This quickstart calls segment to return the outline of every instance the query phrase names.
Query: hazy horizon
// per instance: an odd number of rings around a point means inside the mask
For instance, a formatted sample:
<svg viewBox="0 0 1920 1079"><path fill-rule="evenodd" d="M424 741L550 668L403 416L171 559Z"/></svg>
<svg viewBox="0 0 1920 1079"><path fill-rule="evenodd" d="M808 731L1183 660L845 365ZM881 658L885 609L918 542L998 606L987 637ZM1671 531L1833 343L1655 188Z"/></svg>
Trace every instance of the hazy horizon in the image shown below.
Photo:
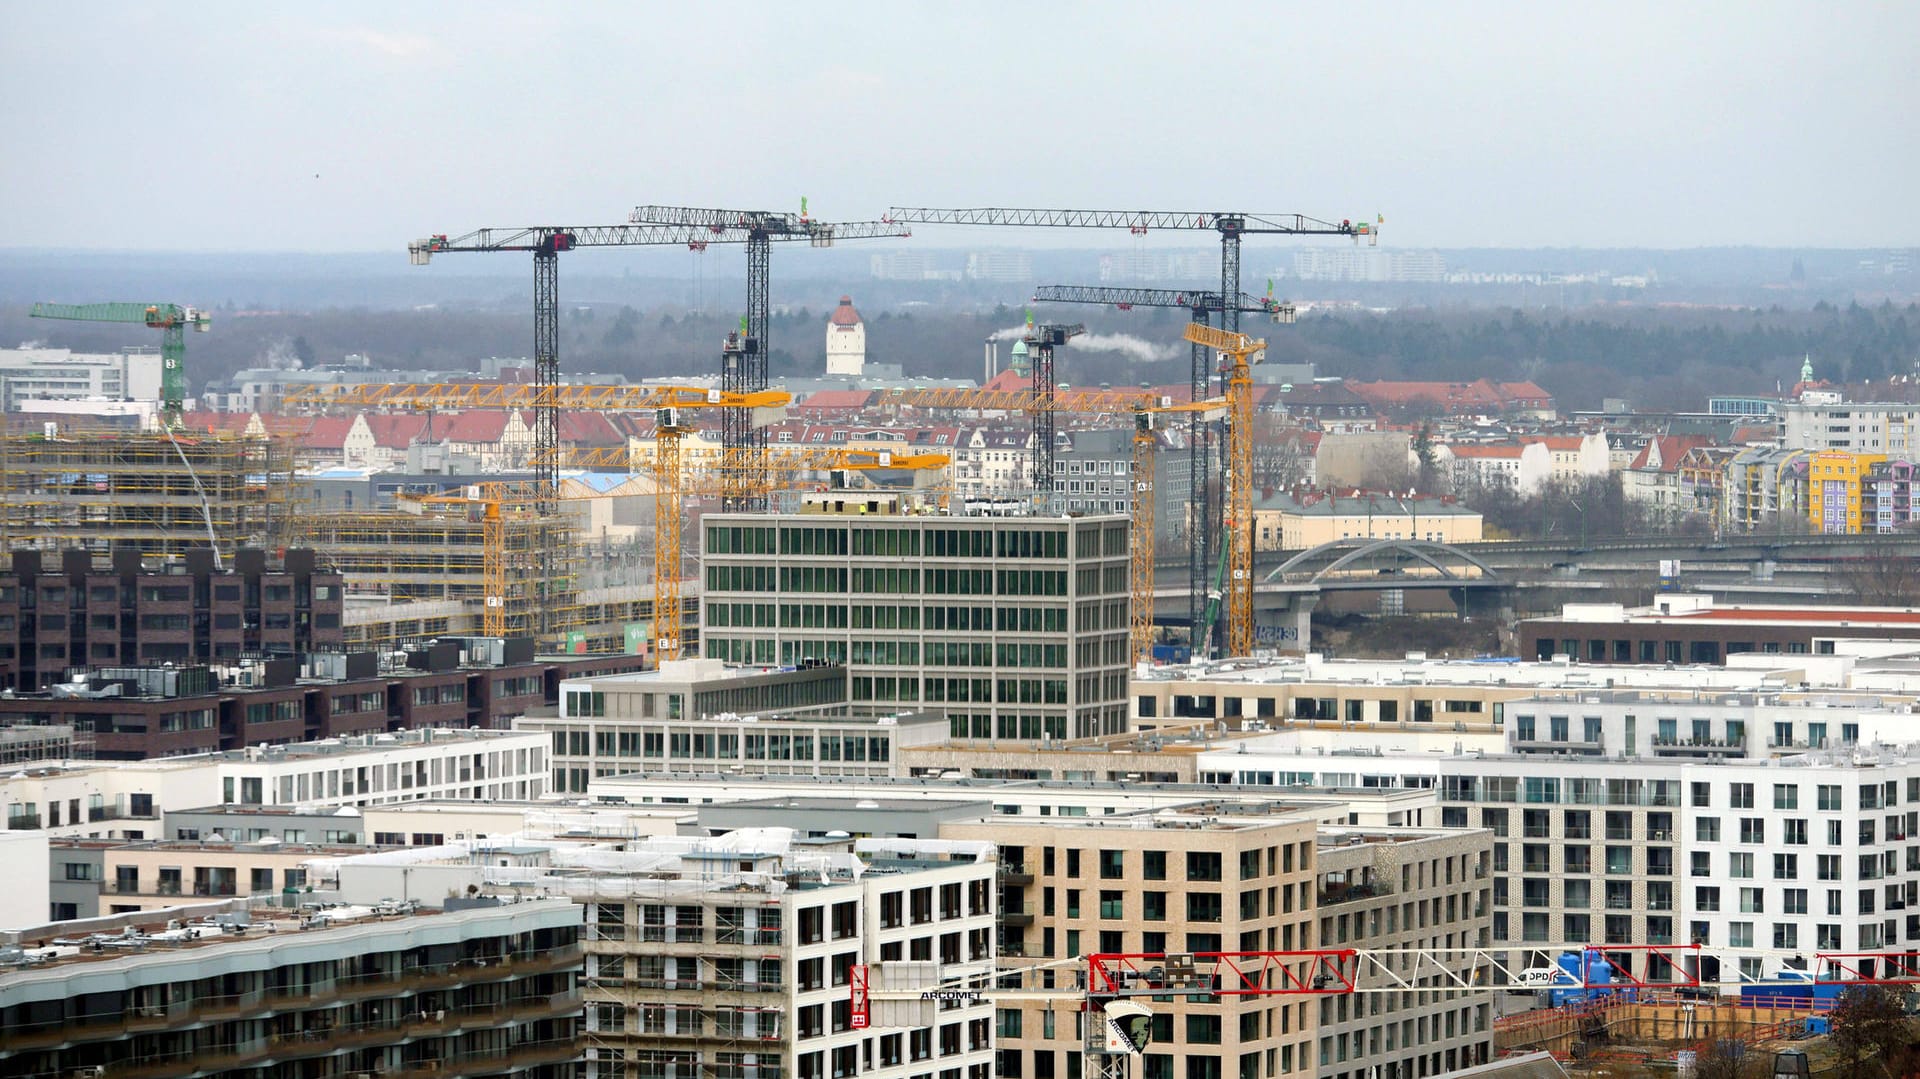
<svg viewBox="0 0 1920 1079"><path fill-rule="evenodd" d="M1920 246L1920 212L1906 188L1920 169L1920 133L1904 116L1920 97L1920 5L1727 3L1619 4L1590 9L1507 3L1217 6L980 4L958 9L853 3L818 9L748 3L671 10L594 2L545 8L503 3L335 4L304 10L239 4L14 6L0 50L0 89L19 117L0 171L8 246L66 251L397 252L411 237L535 223L612 224L637 202L795 210L804 195L822 220L872 219L894 204L1230 210L1386 221L1383 244L1414 249L1886 248ZM904 245L1086 247L1098 233L922 228Z"/></svg>

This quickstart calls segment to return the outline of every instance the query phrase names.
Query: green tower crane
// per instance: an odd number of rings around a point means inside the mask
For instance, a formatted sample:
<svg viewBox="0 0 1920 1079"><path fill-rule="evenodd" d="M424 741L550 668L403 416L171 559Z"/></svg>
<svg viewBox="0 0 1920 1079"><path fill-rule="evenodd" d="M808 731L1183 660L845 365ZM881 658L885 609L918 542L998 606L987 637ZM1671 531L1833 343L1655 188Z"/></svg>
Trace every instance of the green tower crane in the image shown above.
<svg viewBox="0 0 1920 1079"><path fill-rule="evenodd" d="M210 329L210 315L203 310L174 304L106 303L77 305L46 303L36 303L30 313L32 317L82 321L142 324L163 331L161 394L162 423L171 428L179 423L184 401L184 332L190 326L199 333Z"/></svg>

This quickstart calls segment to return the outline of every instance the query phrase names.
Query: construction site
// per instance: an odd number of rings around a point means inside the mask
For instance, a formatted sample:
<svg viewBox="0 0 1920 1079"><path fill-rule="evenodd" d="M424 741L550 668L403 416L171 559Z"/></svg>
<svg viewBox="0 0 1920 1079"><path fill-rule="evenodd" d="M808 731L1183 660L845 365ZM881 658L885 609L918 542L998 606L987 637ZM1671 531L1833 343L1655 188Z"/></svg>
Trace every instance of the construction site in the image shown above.
<svg viewBox="0 0 1920 1079"><path fill-rule="evenodd" d="M289 439L180 431L138 432L97 427L45 425L28 430L8 429L0 433L0 547L36 546L45 549L134 550L144 554L179 555L193 548L230 551L240 546L283 547L298 532L297 444Z"/></svg>
<svg viewBox="0 0 1920 1079"><path fill-rule="evenodd" d="M1833 1051L1818 1036L1828 1031L1827 1013L1832 1002L1777 1000L1753 1003L1709 994L1691 998L1650 992L1609 996L1595 1001L1524 1013L1499 1020L1495 1025L1495 1046L1500 1054L1548 1052L1573 1075L1623 1079L1684 1074L1706 1056L1769 1062L1803 1053L1809 1076L1846 1074L1833 1059Z"/></svg>

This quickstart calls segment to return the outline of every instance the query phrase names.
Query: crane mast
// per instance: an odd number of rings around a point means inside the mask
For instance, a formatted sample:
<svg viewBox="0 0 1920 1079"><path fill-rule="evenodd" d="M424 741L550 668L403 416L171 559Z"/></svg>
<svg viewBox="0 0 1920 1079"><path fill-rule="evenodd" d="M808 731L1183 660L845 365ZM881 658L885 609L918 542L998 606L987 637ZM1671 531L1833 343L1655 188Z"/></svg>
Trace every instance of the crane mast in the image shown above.
<svg viewBox="0 0 1920 1079"><path fill-rule="evenodd" d="M1221 273L1218 297L1241 297L1241 244L1247 235L1316 235L1364 238L1377 245L1380 222L1323 220L1303 215L1233 212L1005 208L999 207L951 208L893 207L881 219L889 223L1000 227L1125 229L1136 237L1155 231L1211 231L1219 235L1221 244ZM1212 535L1217 523L1208 488L1213 470L1210 432L1200 428L1190 433L1191 514L1189 565L1190 580L1189 611L1198 654L1205 593L1205 571L1210 562ZM1210 396L1211 372L1205 350L1195 346L1191 358L1190 383L1194 401ZM1222 304L1216 308L1191 307L1193 324L1206 324L1211 311L1219 310L1221 328L1237 333L1241 304Z"/></svg>
<svg viewBox="0 0 1920 1079"><path fill-rule="evenodd" d="M1251 366L1263 358L1266 343L1235 332L1189 324L1186 339L1217 350L1228 360L1227 412L1228 438L1225 533L1230 567L1227 583L1228 655L1251 656L1255 638L1254 608L1252 496L1253 452Z"/></svg>
<svg viewBox="0 0 1920 1079"><path fill-rule="evenodd" d="M885 222L822 222L807 215L803 198L801 213L647 205L636 206L629 214L630 223L705 228L744 234L747 257L746 311L739 334L730 335L722 353L721 388L728 393L752 393L767 390L770 343L771 242L804 240L816 247L831 247L835 240L909 236L910 230ZM764 510L769 489L766 477L750 466L736 475L723 505L728 510ZM730 450L765 450L764 433L744 422L744 417L728 414L722 421L722 445Z"/></svg>
<svg viewBox="0 0 1920 1079"><path fill-rule="evenodd" d="M1207 569L1214 564L1215 531L1211 488L1213 427L1202 414L1195 412L1188 424L1188 499L1185 524L1189 565L1189 638L1192 655L1203 655L1206 644ZM1033 302L1109 305L1124 310L1140 307L1187 309L1194 325L1209 325L1212 315L1227 308L1222 293L1209 291L1087 286L1045 285L1034 290ZM1192 343L1190 400L1199 401L1213 394L1207 347ZM1293 305L1240 293L1234 306L1242 311L1267 313L1277 321L1292 321ZM1136 658L1140 658L1140 642L1136 640ZM1151 556L1146 572L1151 577ZM1150 630L1151 610L1146 614Z"/></svg>

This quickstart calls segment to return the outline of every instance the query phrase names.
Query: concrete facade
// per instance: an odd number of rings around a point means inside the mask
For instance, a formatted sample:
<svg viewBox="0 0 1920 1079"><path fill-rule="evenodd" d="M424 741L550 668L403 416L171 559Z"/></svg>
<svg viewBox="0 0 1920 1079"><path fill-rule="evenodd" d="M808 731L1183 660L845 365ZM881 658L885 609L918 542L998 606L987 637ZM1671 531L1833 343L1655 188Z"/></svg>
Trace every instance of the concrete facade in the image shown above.
<svg viewBox="0 0 1920 1079"><path fill-rule="evenodd" d="M1039 965L1084 954L1283 950L1314 948L1315 822L1284 810L1263 820L1234 817L1243 807L1221 805L1198 811L1114 820L995 821L947 826L945 835L999 843L1002 967ZM1155 1035L1141 1066L1148 1077L1249 1075L1266 1078L1315 1075L1316 1005L1293 995L1204 999L1183 996L1153 1002ZM1030 1003L999 1010L996 1073L1005 1079L1070 1079L1079 1074L1084 1038L1072 1011ZM1036 971L1044 987L1056 971Z"/></svg>
<svg viewBox="0 0 1920 1079"><path fill-rule="evenodd" d="M1318 839L1316 912L1321 946L1418 949L1479 948L1491 941L1490 832L1321 829ZM1494 1055L1492 993L1427 995L1407 992L1343 996L1319 1000L1318 1076L1322 1079L1411 1079L1486 1062Z"/></svg>

